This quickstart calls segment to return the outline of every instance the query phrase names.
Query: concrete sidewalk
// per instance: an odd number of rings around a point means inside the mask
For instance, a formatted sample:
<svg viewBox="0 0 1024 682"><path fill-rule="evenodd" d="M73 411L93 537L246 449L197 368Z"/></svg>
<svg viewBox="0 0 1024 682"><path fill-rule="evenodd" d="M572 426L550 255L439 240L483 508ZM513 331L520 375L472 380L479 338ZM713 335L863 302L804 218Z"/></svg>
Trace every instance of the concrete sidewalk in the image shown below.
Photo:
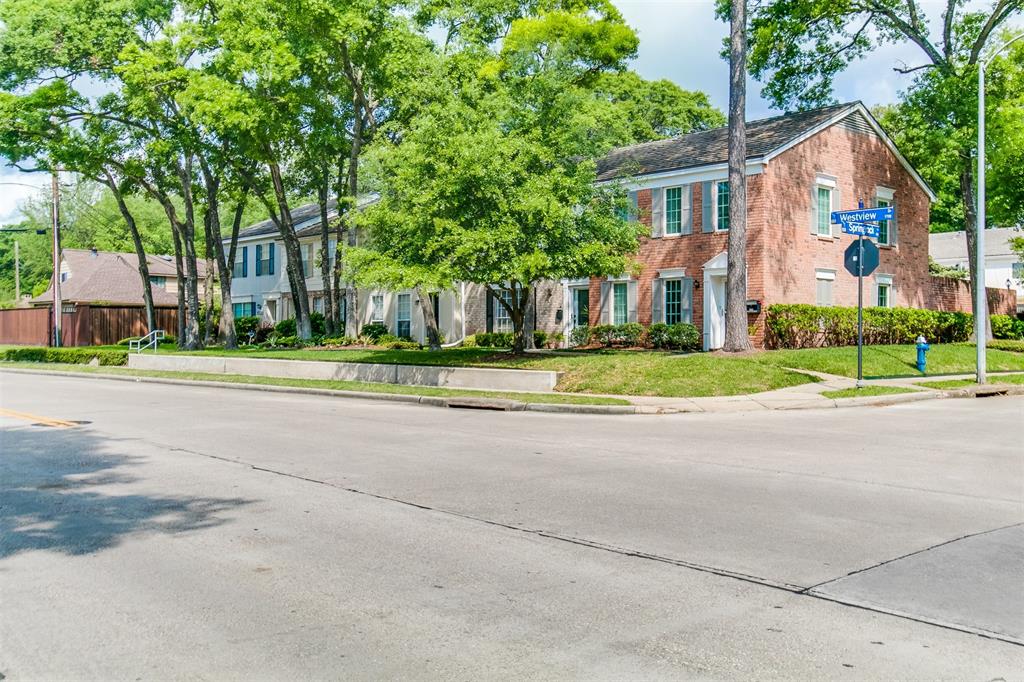
<svg viewBox="0 0 1024 682"><path fill-rule="evenodd" d="M0 371L151 383L225 388L229 389L401 402L440 407L484 408L508 411L527 411L580 414L627 415L632 414L661 415L685 413L725 413L779 410L820 409L892 404L950 397L964 397L965 391L946 391L917 386L919 382L963 378L970 375L864 380L866 385L896 386L910 389L914 392L837 399L825 397L823 392L854 388L857 382L851 378L804 370L790 370L816 377L817 382L746 395L683 398L673 397L570 393L564 395L617 398L628 401L631 405L598 405L542 403L530 402L536 392L522 391L506 391L522 397L518 400L468 396L441 397L268 385L126 375L1 367Z"/></svg>

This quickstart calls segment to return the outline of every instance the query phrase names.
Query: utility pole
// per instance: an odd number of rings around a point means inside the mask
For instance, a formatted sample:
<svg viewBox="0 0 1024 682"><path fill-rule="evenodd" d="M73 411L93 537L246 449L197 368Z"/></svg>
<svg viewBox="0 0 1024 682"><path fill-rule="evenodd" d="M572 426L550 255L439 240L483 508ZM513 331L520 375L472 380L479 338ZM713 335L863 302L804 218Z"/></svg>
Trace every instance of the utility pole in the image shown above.
<svg viewBox="0 0 1024 682"><path fill-rule="evenodd" d="M15 272L15 305L19 304L21 299L20 286L20 261L19 242L15 239L14 246Z"/></svg>
<svg viewBox="0 0 1024 682"><path fill-rule="evenodd" d="M59 227L59 191L58 172L55 168L52 172L52 221L53 243L53 296L54 346L59 348L62 344L61 326L62 314L62 302L60 289L61 283L61 257Z"/></svg>

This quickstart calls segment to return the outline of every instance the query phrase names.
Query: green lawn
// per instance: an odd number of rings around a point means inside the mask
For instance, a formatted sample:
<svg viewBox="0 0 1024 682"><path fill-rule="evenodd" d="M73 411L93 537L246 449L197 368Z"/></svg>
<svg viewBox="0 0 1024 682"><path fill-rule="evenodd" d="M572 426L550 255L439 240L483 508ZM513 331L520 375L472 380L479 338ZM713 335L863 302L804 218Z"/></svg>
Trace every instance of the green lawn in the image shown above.
<svg viewBox="0 0 1024 682"><path fill-rule="evenodd" d="M468 390L350 381L314 380L201 373L129 369L124 367L92 367L87 365L23 362L4 362L2 366L59 371L70 371L84 374L150 377L280 386L421 396L497 398L539 403L594 405L629 405L627 400L594 396L582 396L553 393L526 393Z"/></svg>
<svg viewBox="0 0 1024 682"><path fill-rule="evenodd" d="M802 369L849 377L856 375L856 347L839 347L797 350L768 351L735 357L719 353L681 354L608 350L580 352L560 352L514 356L505 350L478 348L456 348L434 353L423 350L338 349L334 350L235 350L212 349L192 352L199 355L226 355L262 358L425 365L491 367L549 370L563 373L556 390L564 392L676 397L726 396L753 393L808 383L815 379L789 369ZM911 345L869 346L864 349L865 377L870 378L920 376L915 369L916 349ZM933 345L928 355L928 376L974 372L975 348L969 344ZM988 352L989 371L1024 371L1024 353L991 348ZM170 349L161 349L159 353L175 353Z"/></svg>
<svg viewBox="0 0 1024 682"><path fill-rule="evenodd" d="M837 399L863 397L920 392L909 388L878 385L870 385L860 388L854 388L826 391L822 392L822 396L831 399Z"/></svg>
<svg viewBox="0 0 1024 682"><path fill-rule="evenodd" d="M759 356L764 362L779 366L810 370L848 377L856 377L857 347L832 347L811 349L768 351ZM921 376L916 370L916 348L912 345L884 345L864 347L864 374L866 378L904 377ZM969 373L975 371L976 353L974 344L933 344L927 355L927 376ZM987 349L988 367L990 371L1007 371L1024 370L1024 354L998 349Z"/></svg>
<svg viewBox="0 0 1024 682"><path fill-rule="evenodd" d="M955 379L942 381L924 382L918 384L924 387L943 390L950 390L968 387L977 385L975 379ZM1024 374L1008 375L988 376L988 382L991 384L1024 384Z"/></svg>

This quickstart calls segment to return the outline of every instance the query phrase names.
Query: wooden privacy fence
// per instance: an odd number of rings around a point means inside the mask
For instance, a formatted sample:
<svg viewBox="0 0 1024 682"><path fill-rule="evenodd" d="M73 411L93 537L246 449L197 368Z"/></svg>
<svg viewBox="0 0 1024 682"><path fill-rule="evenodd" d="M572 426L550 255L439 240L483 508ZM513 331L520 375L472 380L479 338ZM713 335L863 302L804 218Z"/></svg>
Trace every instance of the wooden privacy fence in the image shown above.
<svg viewBox="0 0 1024 682"><path fill-rule="evenodd" d="M125 338L142 336L148 333L144 306L98 306L86 304L64 304L62 316L62 346L113 345ZM50 307L0 310L0 344L44 346L52 345L53 323ZM172 335L177 332L177 309L172 306L155 309L156 327Z"/></svg>

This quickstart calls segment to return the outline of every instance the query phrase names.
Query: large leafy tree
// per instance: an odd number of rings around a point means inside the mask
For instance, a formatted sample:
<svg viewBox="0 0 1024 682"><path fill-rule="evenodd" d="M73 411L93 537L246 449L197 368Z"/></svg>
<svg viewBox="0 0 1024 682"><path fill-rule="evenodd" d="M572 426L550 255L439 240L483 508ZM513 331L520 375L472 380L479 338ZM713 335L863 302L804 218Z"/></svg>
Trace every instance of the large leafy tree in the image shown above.
<svg viewBox="0 0 1024 682"><path fill-rule="evenodd" d="M641 227L622 218L623 199L617 187L596 185L593 158L616 141L608 134L619 111L594 88L601 74L616 71L636 49L636 37L609 3L597 1L539 8L535 14L512 20L499 49L472 43L441 61L437 102L425 106L410 123L378 145L373 158L382 193L380 203L364 212L374 250L364 257L381 271L397 271L430 287L446 287L459 280L487 285L511 316L516 352L528 347L527 323L532 289L539 280L621 273L629 269Z"/></svg>
<svg viewBox="0 0 1024 682"><path fill-rule="evenodd" d="M935 130L953 143L944 150L956 180L970 257L972 287L979 287L979 275L976 271L975 143L977 98L971 93L978 67L993 39L1024 6L1024 0L994 0L982 10L962 0L945 0L940 16L928 16L928 7L916 0L774 0L753 6L750 30L750 67L753 74L765 81L765 95L779 107L806 107L831 102L833 80L851 61L865 57L880 44L909 42L918 48L919 62L894 66L899 73L920 73L923 87L919 103L932 109L919 112Z"/></svg>

